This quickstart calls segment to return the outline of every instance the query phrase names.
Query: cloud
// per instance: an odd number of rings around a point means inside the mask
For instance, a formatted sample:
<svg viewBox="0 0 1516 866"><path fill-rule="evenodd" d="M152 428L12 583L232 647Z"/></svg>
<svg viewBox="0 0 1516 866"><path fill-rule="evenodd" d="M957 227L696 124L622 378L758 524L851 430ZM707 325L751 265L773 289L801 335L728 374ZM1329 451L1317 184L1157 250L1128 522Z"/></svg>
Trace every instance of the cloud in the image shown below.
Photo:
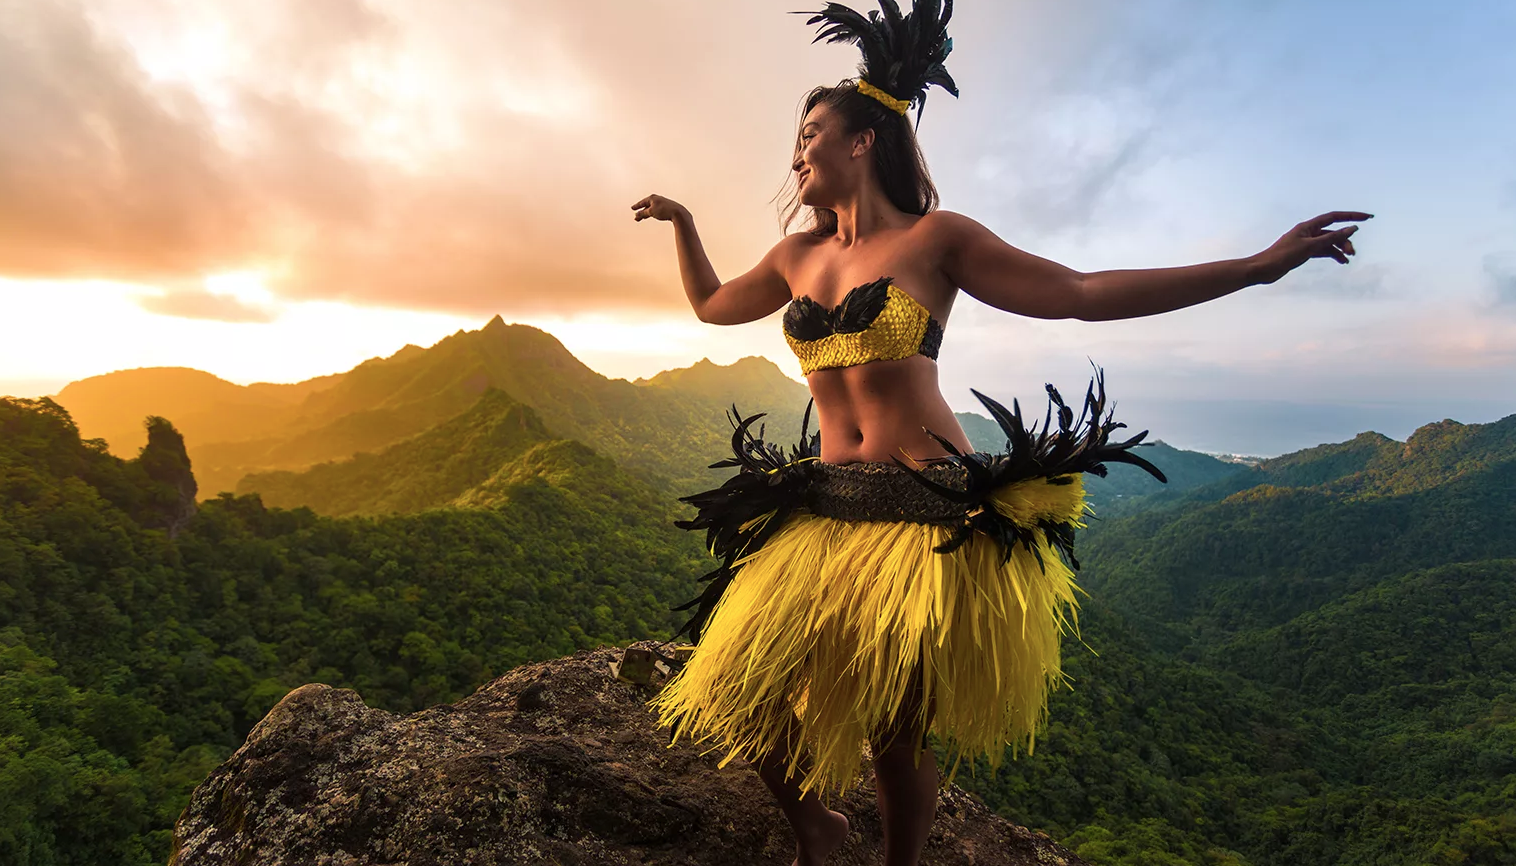
<svg viewBox="0 0 1516 866"><path fill-rule="evenodd" d="M1493 292L1494 305L1501 307L1516 306L1516 253L1491 253L1483 257L1482 262L1484 273Z"/></svg>
<svg viewBox="0 0 1516 866"><path fill-rule="evenodd" d="M1161 125L1177 105L1196 96L1195 81L1205 81L1225 61L1226 29L1239 26L1237 15L1228 21L1212 7L1175 0L1168 11L1113 2L997 6L994 25L982 29L995 35L997 44L980 48L997 54L978 71L999 80L1004 99L990 110L997 118L993 140L956 143L948 161L972 166L961 186L970 191L966 208L1015 228L1016 236L1037 243L1103 222L1104 215L1146 210L1139 184L1145 172L1165 160L1182 156L1186 143Z"/></svg>
<svg viewBox="0 0 1516 866"><path fill-rule="evenodd" d="M808 87L853 75L859 53L850 45L810 44L815 33L783 3L542 4L478 0L440 5L403 0L275 1L250 7L171 0L37 0L20 4L0 40L0 212L0 275L31 278L98 278L157 284L232 270L257 270L284 300L320 299L476 314L539 315L585 310L678 309L684 304L669 225L632 221L628 205L652 191L675 197L695 212L707 253L722 275L750 266L779 236L772 196L786 179L797 103ZM1152 160L1153 100L1175 92L1205 41L1202 13L1157 23L1104 0L1077 13L1024 4L957 10L956 28L1002 35L993 44L961 39L955 69L967 86L962 109L938 89L929 101L937 124L949 110L1001 111L989 102L995 65L1039 81L1015 92L1025 122L1003 150L1016 220L1054 233L1082 223L1121 190L1121 177ZM1107 46L1103 35L1133 26L1146 35Z"/></svg>
<svg viewBox="0 0 1516 866"><path fill-rule="evenodd" d="M174 276L205 261L228 258L254 243L255 224L236 202L240 196L226 157L207 133L203 107L192 93L175 86L152 87L125 48L102 37L77 6L40 0L21 14L10 14L0 36L0 112L0 218L0 272L17 277Z"/></svg>
<svg viewBox="0 0 1516 866"><path fill-rule="evenodd" d="M770 56L771 35L783 31L799 52L808 48L791 20L771 9L714 8L714 4L605 5L592 10L524 3L277 2L246 9L164 0L106 0L87 9L74 0L41 0L21 6L0 40L0 221L0 274L21 278L96 278L156 284L230 270L259 270L280 297L521 316L589 309L677 308L683 305L667 224L635 223L629 205L652 190L678 196L697 211L711 258L734 256L732 236L762 237L750 216L708 215L739 195L756 205L785 180L795 104L815 69L837 65L837 78L852 70L814 49L795 65ZM209 305L203 296L175 295L159 306ZM767 248L747 241L735 255L750 263ZM775 168L766 178L745 170L757 164ZM742 39L711 39L716 32L743 33Z"/></svg>
<svg viewBox="0 0 1516 866"><path fill-rule="evenodd" d="M264 323L273 321L279 317L279 310L267 306L249 303L235 297L203 290L180 290L154 295L138 295L137 302L143 309L157 314L184 318L234 322Z"/></svg>

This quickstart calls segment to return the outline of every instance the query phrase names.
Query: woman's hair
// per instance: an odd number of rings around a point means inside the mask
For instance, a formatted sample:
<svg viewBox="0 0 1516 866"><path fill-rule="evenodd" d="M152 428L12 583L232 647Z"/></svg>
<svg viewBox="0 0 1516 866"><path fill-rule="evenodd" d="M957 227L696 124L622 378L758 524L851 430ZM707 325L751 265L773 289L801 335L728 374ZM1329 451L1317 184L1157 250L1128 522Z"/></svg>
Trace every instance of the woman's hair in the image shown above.
<svg viewBox="0 0 1516 866"><path fill-rule="evenodd" d="M810 91L803 100L798 125L803 125L805 118L816 105L826 105L842 121L844 134L851 136L870 128L876 133L871 150L876 175L886 196L893 205L907 214L924 215L938 208L939 198L914 131L907 117L889 109L876 99L860 92L855 78L845 80L835 87L819 86ZM837 232L837 215L833 209L812 207L807 231L813 235L826 236ZM786 233L802 206L799 202L799 188L794 172L790 174L781 193L795 185L781 206L782 232ZM798 154L801 146L800 133L797 129L794 152Z"/></svg>

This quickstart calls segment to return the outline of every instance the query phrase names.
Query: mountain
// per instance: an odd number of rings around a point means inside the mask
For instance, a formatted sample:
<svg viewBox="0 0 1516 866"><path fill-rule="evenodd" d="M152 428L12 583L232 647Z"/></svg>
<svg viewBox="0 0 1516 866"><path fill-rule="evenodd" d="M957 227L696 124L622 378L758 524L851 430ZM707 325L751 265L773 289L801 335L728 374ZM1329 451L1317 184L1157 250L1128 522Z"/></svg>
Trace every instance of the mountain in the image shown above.
<svg viewBox="0 0 1516 866"><path fill-rule="evenodd" d="M243 387L192 368L162 367L119 371L68 383L53 399L66 408L87 438L105 438L118 455L130 456L147 441L142 419L151 414L175 419L176 428L193 442L238 441L268 434L293 417L292 408L306 395L332 385L339 376L320 377L297 385L256 384Z"/></svg>
<svg viewBox="0 0 1516 866"><path fill-rule="evenodd" d="M0 862L162 863L191 791L251 741L238 766L299 779L304 758L325 760L340 739L278 739L284 747L264 752L252 730L284 697L356 689L372 709L333 700L390 732L449 729L468 695L507 672L608 644L668 637L684 618L668 608L691 597L709 563L695 538L668 525L669 492L616 473L617 461L553 428L539 408L488 383L456 413L414 435L284 482L302 498L329 484L336 509L373 495L388 512L338 518L225 493L185 509L193 452L164 419L151 420L155 443L135 460L121 460L85 438L56 402L0 400L0 792ZM1401 445L1374 435L1292 454L1189 490L1162 506L1098 521L1080 535L1081 630L1063 643L1073 690L1052 694L1050 726L1033 755L960 774L959 784L1012 823L1043 829L1095 864L1496 864L1516 861L1516 595L1516 465L1509 418L1491 425L1426 424ZM507 701L501 724L522 725L530 744L435 755L443 768L481 766L480 780L519 771L527 802L554 779L673 784L620 766L565 726L596 721L553 715L551 701L589 694L548 683L547 714ZM594 788L558 786L553 814L606 818ZM330 800L333 815L370 815L407 806ZM270 788L221 788L252 811ZM672 816L681 808L645 798L630 813ZM407 349L392 368L424 362L432 349ZM726 784L690 764L693 785ZM296 798L316 795L298 786L277 789Z"/></svg>
<svg viewBox="0 0 1516 866"><path fill-rule="evenodd" d="M1133 452L1158 467L1165 475L1167 483L1160 482L1139 467L1118 463L1106 464L1108 473L1105 478L1087 474L1084 483L1091 505L1101 519L1127 514L1150 507L1151 503L1172 501L1195 489L1235 476L1246 468L1202 453L1178 450L1159 440L1147 440ZM1007 436L992 419L973 413L954 413L976 451L1002 452L1007 446ZM1130 438L1134 433L1119 429L1112 438ZM1041 426L1046 416L1036 418L1035 423Z"/></svg>
<svg viewBox="0 0 1516 866"><path fill-rule="evenodd" d="M81 426L87 436L113 436L112 445L132 441L117 426L138 410L175 418L174 409L194 423L185 433L204 497L233 488L244 475L271 470L301 471L312 466L386 448L466 412L491 387L530 408L555 436L580 441L654 484L684 493L720 482L705 466L729 453L730 428L725 411L734 401L744 413L767 412L798 427L806 390L763 359L747 358L725 368L707 362L687 371L671 371L640 384L604 377L578 361L555 337L529 326L506 324L498 315L479 331L460 331L428 348L409 346L386 358L372 359L341 375L280 390L253 386L244 389L194 370L149 376L136 371L108 374L64 389L59 400L90 420ZM194 394L215 402L211 408L196 409Z"/></svg>
<svg viewBox="0 0 1516 866"><path fill-rule="evenodd" d="M1244 628L1273 627L1336 599L1423 567L1516 557L1516 448L1511 447L1515 415L1450 437L1416 431L1409 443L1342 460L1343 449L1326 447L1270 460L1245 475L1255 486L1228 493L1240 480L1233 478L1192 492L1189 502L1133 516L1131 520L1100 527L1100 574L1098 589L1129 613L1139 614L1183 634L1210 639ZM1313 485L1288 485L1303 477L1328 479Z"/></svg>
<svg viewBox="0 0 1516 866"><path fill-rule="evenodd" d="M1223 501L1233 495L1258 488L1316 488L1323 493L1349 495L1411 491L1437 485L1465 473L1473 472L1516 456L1516 414L1491 423L1467 425L1447 419L1421 426L1403 443L1373 432L1362 433L1347 442L1326 444L1249 464L1227 464L1236 471L1221 474L1215 480L1157 491L1117 507L1117 513L1130 513L1132 506L1144 511Z"/></svg>
<svg viewBox="0 0 1516 866"><path fill-rule="evenodd" d="M1138 513L1095 523L1082 534L1081 583L1092 597L1080 618L1100 665L1078 650L1066 660L1076 684L1046 738L1050 764L1010 765L998 778L973 789L1016 821L1047 828L1092 861L1099 834L1114 833L1108 853L1127 850L1146 825L1160 839L1205 837L1259 866L1304 863L1516 863L1516 631L1516 454L1512 416L1487 425L1428 424L1401 444L1373 434L1276 458ZM1140 820L1093 821L1101 830L1070 832L1116 801L1139 804Z"/></svg>
<svg viewBox="0 0 1516 866"><path fill-rule="evenodd" d="M704 467L728 451L730 434L722 401L677 387L639 386L625 380L605 378L581 363L551 335L527 326L505 324L498 316L478 332L459 332L422 352L361 365L345 375L340 383L305 400L292 431L307 432L341 419L367 417L363 414L395 413L429 427L468 408L487 387L495 387L535 410L545 425L558 436L582 442L644 477L687 491L710 480ZM764 398L748 398L741 388L757 380L748 364L740 372L741 380L721 392L729 399L739 397L753 405L753 411L788 411L788 406L764 405ZM788 382L774 367L770 377ZM773 385L764 385L765 393L777 393Z"/></svg>
<svg viewBox="0 0 1516 866"><path fill-rule="evenodd" d="M703 359L690 367L664 371L649 379L637 379L634 384L654 388L662 388L718 402L730 402L740 397L753 403L784 418L802 411L809 400L808 386L788 378L773 362L761 357L749 356L724 367ZM739 403L736 408L745 415L753 414L754 410Z"/></svg>
<svg viewBox="0 0 1516 866"><path fill-rule="evenodd" d="M304 506L329 516L403 514L447 506L484 508L502 506L521 485L537 481L599 501L603 514L626 516L625 507L637 508L644 515L669 514L672 503L581 443L554 438L533 409L490 387L473 407L462 414L379 452L321 464L299 473L283 471L251 474L239 481L238 494L257 493L267 506L294 508Z"/></svg>

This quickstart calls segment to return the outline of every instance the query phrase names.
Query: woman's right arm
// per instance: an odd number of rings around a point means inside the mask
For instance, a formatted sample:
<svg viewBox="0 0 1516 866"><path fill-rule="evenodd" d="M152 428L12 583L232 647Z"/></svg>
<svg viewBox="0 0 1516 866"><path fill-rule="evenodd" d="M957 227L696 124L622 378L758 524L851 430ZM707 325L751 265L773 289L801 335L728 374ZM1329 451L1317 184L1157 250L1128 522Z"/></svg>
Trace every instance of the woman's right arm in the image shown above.
<svg viewBox="0 0 1516 866"><path fill-rule="evenodd" d="M701 243L690 212L676 202L661 196L652 195L632 206L638 220L648 217L673 222L682 281L690 304L700 321L713 324L732 325L755 321L775 312L791 299L791 292L783 273L783 259L788 247L788 237L775 245L751 271L723 284L715 273Z"/></svg>

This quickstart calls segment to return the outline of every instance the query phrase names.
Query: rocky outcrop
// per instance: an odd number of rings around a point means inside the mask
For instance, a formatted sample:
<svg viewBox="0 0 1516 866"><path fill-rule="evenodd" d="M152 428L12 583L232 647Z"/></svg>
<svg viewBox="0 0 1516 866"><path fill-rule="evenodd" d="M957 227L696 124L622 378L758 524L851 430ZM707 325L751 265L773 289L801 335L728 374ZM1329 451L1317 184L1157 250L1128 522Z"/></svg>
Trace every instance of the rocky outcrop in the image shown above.
<svg viewBox="0 0 1516 866"><path fill-rule="evenodd" d="M187 453L183 437L167 419L157 416L149 416L146 420L148 440L137 459L149 478L158 484L158 488L145 505L151 513L146 523L167 528L170 539L176 537L194 517L197 511L196 496L198 488Z"/></svg>
<svg viewBox="0 0 1516 866"><path fill-rule="evenodd" d="M794 835L752 767L739 761L717 770L717 758L682 740L673 749L645 703L664 680L660 672L645 686L612 676L623 649L603 647L558 660L518 667L460 702L400 716L367 707L356 692L312 683L290 692L251 732L244 745L198 787L177 824L171 866L307 864L311 866L501 864L740 866L793 862ZM943 793L923 864L1083 864L1047 837L1011 824L956 787ZM830 863L879 864L883 839L870 772L837 808L849 816L854 832Z"/></svg>

